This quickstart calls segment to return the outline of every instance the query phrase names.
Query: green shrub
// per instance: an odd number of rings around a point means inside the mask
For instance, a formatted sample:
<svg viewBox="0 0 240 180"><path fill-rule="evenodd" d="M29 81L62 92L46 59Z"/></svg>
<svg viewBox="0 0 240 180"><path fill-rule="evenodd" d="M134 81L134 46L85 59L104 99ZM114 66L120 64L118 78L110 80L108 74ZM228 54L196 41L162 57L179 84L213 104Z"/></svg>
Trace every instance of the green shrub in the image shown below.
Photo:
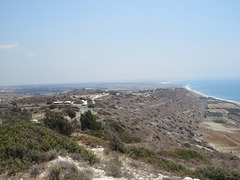
<svg viewBox="0 0 240 180"><path fill-rule="evenodd" d="M168 155L175 158L182 159L186 161L188 161L192 159L196 160L198 162L200 161L207 162L207 159L197 152L193 150L179 149L177 149L177 150L169 152Z"/></svg>
<svg viewBox="0 0 240 180"><path fill-rule="evenodd" d="M97 122L96 119L97 118L93 115L92 115L91 111L89 111L85 112L84 114L82 114L80 119L82 128L83 131L87 129L88 129L92 130L97 131L101 129L101 122Z"/></svg>
<svg viewBox="0 0 240 180"><path fill-rule="evenodd" d="M97 113L104 115L111 115L111 113L101 110Z"/></svg>
<svg viewBox="0 0 240 180"><path fill-rule="evenodd" d="M185 143L184 146L187 148L191 148L191 145L189 143Z"/></svg>
<svg viewBox="0 0 240 180"><path fill-rule="evenodd" d="M68 136L74 131L74 127L65 119L64 118L64 117L59 114L55 112L50 111L46 111L45 116L44 120L43 118L44 125L50 128L51 129L56 131L61 134Z"/></svg>
<svg viewBox="0 0 240 180"><path fill-rule="evenodd" d="M38 163L55 156L57 151L65 150L70 153L80 153L85 161L88 161L91 165L98 161L98 158L92 153L81 147L75 142L66 136L61 135L45 127L40 126L26 121L20 120L13 123L7 122L9 123L0 129L0 166L0 174L8 170L8 174L14 174L25 169L29 169L30 165ZM53 151L52 155L48 154Z"/></svg>
<svg viewBox="0 0 240 180"><path fill-rule="evenodd" d="M51 104L50 106L49 104L49 109L55 109L57 106L53 104Z"/></svg>
<svg viewBox="0 0 240 180"><path fill-rule="evenodd" d="M95 104L90 103L89 105L88 103L88 108L95 108Z"/></svg>
<svg viewBox="0 0 240 180"><path fill-rule="evenodd" d="M118 91L115 91L113 90L108 92L110 93L108 94L113 95L117 95Z"/></svg>
<svg viewBox="0 0 240 180"><path fill-rule="evenodd" d="M108 120L107 123L107 125L106 126L111 128L109 129L111 129L119 133L124 132L123 124L119 123L121 122L116 122L112 120Z"/></svg>
<svg viewBox="0 0 240 180"><path fill-rule="evenodd" d="M127 133L119 133L119 136L121 140L125 143L140 143L141 141L141 139L136 137L131 136Z"/></svg>
<svg viewBox="0 0 240 180"><path fill-rule="evenodd" d="M75 101L75 104L83 104L83 101L82 100L79 100Z"/></svg>
<svg viewBox="0 0 240 180"><path fill-rule="evenodd" d="M156 154L153 150L142 147L130 146L129 145L126 149L126 153L131 157L136 160L141 160L147 163L149 163L159 168L172 172L180 172L187 173L188 171L185 167L180 164L174 162L169 160L163 159Z"/></svg>
<svg viewBox="0 0 240 180"><path fill-rule="evenodd" d="M152 158L156 158L156 156L155 152L149 149L143 147L129 146L126 149L126 153L132 158L136 160L143 159Z"/></svg>
<svg viewBox="0 0 240 180"><path fill-rule="evenodd" d="M131 157L136 160L141 160L145 162L149 163L157 167L165 170L169 172L179 172L185 175L189 175L192 177L196 177L201 179L214 180L224 180L228 179L232 180L236 180L240 179L240 173L231 170L218 168L210 167L198 170L193 171L186 168L180 164L160 157L153 151L149 149L142 147L130 146L126 148L126 153ZM177 155L177 158L180 154L183 155L184 159L194 159L201 160L205 161L205 158L198 153L194 151L183 151L177 150L179 151L175 151L174 155L178 154Z"/></svg>
<svg viewBox="0 0 240 180"><path fill-rule="evenodd" d="M214 180L239 180L240 178L240 173L231 170L218 168L209 167L207 168L202 169L194 171L195 176L201 179Z"/></svg>
<svg viewBox="0 0 240 180"><path fill-rule="evenodd" d="M83 144L91 147L104 146L108 145L107 144L106 142L99 138L92 136L88 135L84 135L85 134L81 135L75 136L74 135L73 140L78 141L79 141Z"/></svg>
<svg viewBox="0 0 240 180"><path fill-rule="evenodd" d="M64 112L66 112L70 118L74 118L76 116L76 112L74 111L72 107L69 107L65 108Z"/></svg>
<svg viewBox="0 0 240 180"><path fill-rule="evenodd" d="M49 105L53 103L53 101L51 100L47 100L46 104Z"/></svg>
<svg viewBox="0 0 240 180"><path fill-rule="evenodd" d="M101 130L97 131L93 131L85 132L90 135L101 139L105 141L107 138L106 133L105 135L105 131Z"/></svg>
<svg viewBox="0 0 240 180"><path fill-rule="evenodd" d="M108 108L112 109L116 109L118 108L114 105L109 105Z"/></svg>

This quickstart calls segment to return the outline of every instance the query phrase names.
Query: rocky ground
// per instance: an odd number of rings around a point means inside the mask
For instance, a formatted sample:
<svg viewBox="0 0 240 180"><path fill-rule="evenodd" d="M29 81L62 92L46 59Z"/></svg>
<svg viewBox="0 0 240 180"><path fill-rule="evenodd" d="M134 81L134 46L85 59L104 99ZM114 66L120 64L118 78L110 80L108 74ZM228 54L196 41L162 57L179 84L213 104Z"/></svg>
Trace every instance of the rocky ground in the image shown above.
<svg viewBox="0 0 240 180"><path fill-rule="evenodd" d="M85 179L100 180L160 180L180 179L187 180L199 180L190 177L186 177L182 178L178 176L173 176L167 172L161 171L147 164L142 162L136 161L123 155L114 153L105 155L104 148L100 147L101 148L96 148L88 149L95 153L100 159L100 163L93 166L91 166L84 162L72 158L68 156L59 156L55 159L46 163L36 165L31 167L28 172L19 173L15 176L8 178L13 180L18 179L22 179L22 180L26 179L33 180L37 179L40 180L51 179L50 176L52 170L57 166L63 173L65 170L65 173L71 170L72 166L76 167L82 174ZM117 157L121 163L121 166L117 166L116 169L110 170L112 165L110 161ZM113 177L119 172L121 177ZM109 174L109 170L113 175Z"/></svg>

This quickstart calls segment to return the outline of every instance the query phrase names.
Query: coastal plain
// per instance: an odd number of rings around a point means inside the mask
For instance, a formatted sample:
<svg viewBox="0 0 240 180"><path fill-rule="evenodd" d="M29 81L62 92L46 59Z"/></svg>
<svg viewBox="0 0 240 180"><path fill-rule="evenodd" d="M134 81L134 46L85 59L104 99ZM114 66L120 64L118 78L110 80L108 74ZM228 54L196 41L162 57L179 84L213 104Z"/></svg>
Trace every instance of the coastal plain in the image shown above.
<svg viewBox="0 0 240 180"><path fill-rule="evenodd" d="M208 143L209 141L209 145L213 147L215 149L221 152L231 153L236 155L236 156L240 157L240 109L239 105L235 104L231 102L223 101L215 99L209 99L211 100L206 100L207 105L207 109L208 117L204 118L200 125L202 129L201 132L204 135L200 138Z"/></svg>

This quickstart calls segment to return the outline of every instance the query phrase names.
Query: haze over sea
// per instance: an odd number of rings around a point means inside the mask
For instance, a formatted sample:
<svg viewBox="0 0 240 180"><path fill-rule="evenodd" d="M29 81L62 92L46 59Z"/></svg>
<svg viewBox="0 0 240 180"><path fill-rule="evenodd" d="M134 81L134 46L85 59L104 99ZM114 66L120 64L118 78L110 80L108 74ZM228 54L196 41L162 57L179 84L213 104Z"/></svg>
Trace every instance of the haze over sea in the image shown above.
<svg viewBox="0 0 240 180"><path fill-rule="evenodd" d="M173 84L177 84L186 85L192 90L199 92L202 94L209 96L218 98L235 102L240 103L240 78L234 78L236 79L231 78L233 79L201 79L195 80L177 81L173 82Z"/></svg>

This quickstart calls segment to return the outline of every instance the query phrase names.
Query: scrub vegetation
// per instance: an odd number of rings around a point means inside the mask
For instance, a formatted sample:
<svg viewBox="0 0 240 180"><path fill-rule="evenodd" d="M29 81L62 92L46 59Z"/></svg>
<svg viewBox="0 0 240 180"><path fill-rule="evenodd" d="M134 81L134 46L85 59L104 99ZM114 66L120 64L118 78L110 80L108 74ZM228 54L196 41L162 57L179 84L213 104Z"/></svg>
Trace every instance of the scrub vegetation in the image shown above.
<svg viewBox="0 0 240 180"><path fill-rule="evenodd" d="M97 163L98 159L95 155L84 148L79 146L78 144L66 136L61 135L55 132L48 128L42 126L34 124L27 120L19 120L18 121L19 117L14 118L15 117L10 117L12 118L7 120L1 125L0 132L0 143L1 141L0 150L0 173L7 171L10 175L23 170L28 169L31 165L45 161L49 160L48 156L51 151L57 152L66 151L69 153L79 153L82 157L85 160L92 164Z"/></svg>
<svg viewBox="0 0 240 180"><path fill-rule="evenodd" d="M0 174L7 174L11 176L19 172L29 172L32 178L37 178L41 172L46 172L46 178L51 179L92 179L94 176L94 168L100 168L108 176L130 178L137 176L127 173L126 168L141 168L140 164L154 169L158 173L163 171L178 177L182 177L189 176L193 178L206 179L240 179L240 174L236 168L227 164L233 165L240 161L236 157L228 154L222 154L207 146L198 140L199 136L197 132L198 124L203 117L207 115L214 123L226 123L222 120L228 114L224 113L208 113L206 109L196 112L189 111L189 109L198 107L191 98L186 101L186 92L181 89L177 91L173 90L167 90L145 91L137 93L133 93L111 92L110 95L97 99L91 110L81 114L80 119L75 120L76 114L79 118L80 111L74 107L64 105L51 109L50 104L46 107L46 99L44 99L44 106L41 106L41 101L35 97L34 104L40 104L34 109L24 109L18 101L12 105L13 107L4 111L0 117ZM35 118L29 113L41 114L37 111L41 111L43 117L38 121L31 121ZM230 115L238 112L238 111L226 109ZM226 159L226 168L218 164L223 162ZM205 148L199 148L195 145L199 145ZM47 163L51 165L44 168ZM29 101L22 99L24 103ZM67 120L66 116L72 118ZM97 163L97 166L90 166ZM172 99L176 100L172 104ZM99 104L104 104L104 106L99 106ZM87 150L85 147L92 150ZM95 152L99 157L94 154Z"/></svg>

